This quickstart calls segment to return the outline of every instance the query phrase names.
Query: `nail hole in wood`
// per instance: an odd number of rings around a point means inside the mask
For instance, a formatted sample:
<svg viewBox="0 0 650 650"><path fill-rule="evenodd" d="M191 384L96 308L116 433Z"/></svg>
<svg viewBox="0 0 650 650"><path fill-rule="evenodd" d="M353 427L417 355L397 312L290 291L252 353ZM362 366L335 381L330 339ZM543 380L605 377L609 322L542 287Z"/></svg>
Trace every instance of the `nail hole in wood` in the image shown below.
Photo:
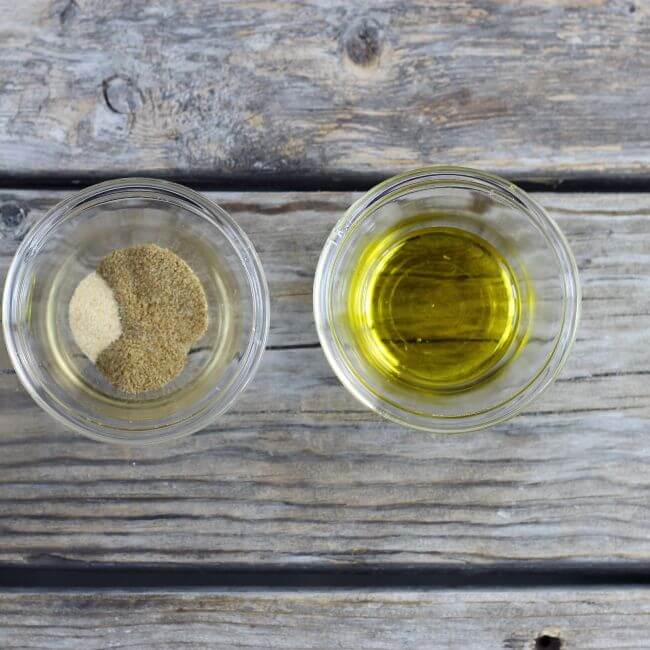
<svg viewBox="0 0 650 650"><path fill-rule="evenodd" d="M0 236L11 237L16 240L21 240L26 230L26 223L25 219L27 212L23 206L14 201L10 201L0 205Z"/></svg>
<svg viewBox="0 0 650 650"><path fill-rule="evenodd" d="M536 639L535 646L535 650L560 650L562 647L562 642L560 638L554 636L548 635L541 635Z"/></svg>

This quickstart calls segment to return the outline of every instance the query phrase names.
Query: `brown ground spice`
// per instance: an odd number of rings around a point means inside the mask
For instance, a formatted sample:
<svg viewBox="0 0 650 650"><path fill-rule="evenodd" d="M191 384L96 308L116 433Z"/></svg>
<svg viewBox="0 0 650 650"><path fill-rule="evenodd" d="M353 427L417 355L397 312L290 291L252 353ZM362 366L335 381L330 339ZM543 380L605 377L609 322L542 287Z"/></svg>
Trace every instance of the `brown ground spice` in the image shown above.
<svg viewBox="0 0 650 650"><path fill-rule="evenodd" d="M127 393L137 393L160 388L177 376L184 368L190 346L201 338L207 329L208 315L206 296L200 281L188 265L173 252L153 244L117 249L100 261L98 272L112 288L119 307L122 330L122 336L98 355L97 366L113 385Z"/></svg>

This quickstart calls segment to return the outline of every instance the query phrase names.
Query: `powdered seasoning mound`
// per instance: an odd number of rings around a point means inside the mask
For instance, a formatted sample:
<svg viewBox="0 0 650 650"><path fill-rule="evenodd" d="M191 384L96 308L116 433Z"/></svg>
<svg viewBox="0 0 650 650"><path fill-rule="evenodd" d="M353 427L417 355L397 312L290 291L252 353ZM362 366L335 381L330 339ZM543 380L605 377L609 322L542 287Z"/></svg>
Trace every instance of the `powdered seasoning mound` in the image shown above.
<svg viewBox="0 0 650 650"><path fill-rule="evenodd" d="M173 252L152 244L114 250L99 263L98 272L111 288L119 306L122 335L97 356L97 366L112 384L123 391L134 394L160 388L176 377L185 367L190 346L200 339L207 330L208 310L205 292L198 278L187 264Z"/></svg>
<svg viewBox="0 0 650 650"><path fill-rule="evenodd" d="M131 335L124 335L99 356L97 366L113 385L126 392L134 394L162 387L180 374L186 364L188 348L184 345L174 342L159 340L154 337Z"/></svg>
<svg viewBox="0 0 650 650"><path fill-rule="evenodd" d="M75 342L81 350L91 361L95 362L100 353L120 337L122 333L118 304L108 283L98 273L93 272L80 281L75 290L70 301L68 313L69 323Z"/></svg>

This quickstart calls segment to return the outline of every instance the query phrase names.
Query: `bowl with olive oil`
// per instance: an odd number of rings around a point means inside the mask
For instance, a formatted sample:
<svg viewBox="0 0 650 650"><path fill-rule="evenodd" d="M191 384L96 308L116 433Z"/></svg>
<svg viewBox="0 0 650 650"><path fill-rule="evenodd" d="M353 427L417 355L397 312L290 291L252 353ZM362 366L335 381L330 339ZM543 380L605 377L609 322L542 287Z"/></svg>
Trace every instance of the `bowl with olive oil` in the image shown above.
<svg viewBox="0 0 650 650"><path fill-rule="evenodd" d="M512 417L549 384L563 366L575 336L579 316L580 290L577 268L567 242L555 223L536 202L514 185L495 176L470 169L453 167L432 167L414 171L383 182L352 205L333 230L321 254L314 284L314 309L319 338L332 368L351 393L376 412L402 424L434 432L461 432L483 428Z"/></svg>

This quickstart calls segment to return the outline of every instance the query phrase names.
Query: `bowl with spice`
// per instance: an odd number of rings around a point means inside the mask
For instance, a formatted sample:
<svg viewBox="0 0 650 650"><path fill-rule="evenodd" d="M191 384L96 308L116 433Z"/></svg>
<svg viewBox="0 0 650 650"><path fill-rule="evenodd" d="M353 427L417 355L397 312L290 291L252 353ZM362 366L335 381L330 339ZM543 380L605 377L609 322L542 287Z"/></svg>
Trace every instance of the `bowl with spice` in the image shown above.
<svg viewBox="0 0 650 650"><path fill-rule="evenodd" d="M119 179L90 187L57 204L30 231L17 251L8 274L3 297L3 325L7 349L19 379L38 404L51 415L74 430L98 440L135 445L178 439L216 422L252 379L264 350L269 327L269 295L261 263L248 237L222 208L193 191L173 183L149 179Z"/></svg>

